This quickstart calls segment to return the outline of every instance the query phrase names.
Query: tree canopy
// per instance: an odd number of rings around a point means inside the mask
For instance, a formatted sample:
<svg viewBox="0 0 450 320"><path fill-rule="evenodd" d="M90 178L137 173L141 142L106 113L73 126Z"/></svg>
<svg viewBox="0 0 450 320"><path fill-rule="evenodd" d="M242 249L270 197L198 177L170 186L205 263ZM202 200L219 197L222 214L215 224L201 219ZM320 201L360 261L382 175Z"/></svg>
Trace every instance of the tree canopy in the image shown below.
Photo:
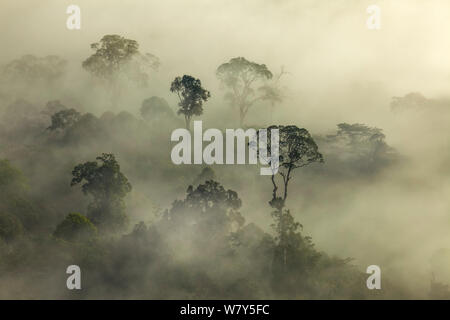
<svg viewBox="0 0 450 320"><path fill-rule="evenodd" d="M242 57L238 57L232 59L228 62L221 65L217 68L216 75L227 88L229 90L226 95L227 99L233 107L237 106L239 110L240 123L243 124L246 116L250 108L256 101L264 99L274 99L278 94L275 95L275 91L270 86L261 87L259 94L255 87L259 81L261 86L261 81L273 78L272 73L265 64L260 64L249 61Z"/></svg>
<svg viewBox="0 0 450 320"><path fill-rule="evenodd" d="M113 230L121 229L127 224L127 218L125 212L124 197L131 191L132 187L125 175L120 171L120 167L113 154L103 154L95 159L98 161L87 162L77 165L72 172L73 178L71 182L71 187L81 183L83 193L91 195L93 199L88 209L88 218L97 226L101 228L108 226Z"/></svg>
<svg viewBox="0 0 450 320"><path fill-rule="evenodd" d="M318 147L311 135L306 129L298 127L294 125L282 126L284 125L275 125L267 127L267 140L271 142L271 131L278 128L279 136L279 143L278 147L279 151L278 170L277 175L281 176L284 188L282 197L277 196L278 186L276 183L274 173L271 177L273 185L273 197L271 201L271 206L278 209L282 208L286 202L289 181L292 179L292 174L295 169L300 168L315 162L323 162L323 155L319 152ZM266 154L268 162L271 163L271 145L267 144L267 150L260 150L260 154Z"/></svg>
<svg viewBox="0 0 450 320"><path fill-rule="evenodd" d="M185 75L182 77L176 77L171 84L170 91L177 93L179 100L179 109L177 113L184 115L185 119L186 128L189 129L190 125L191 117L203 114L203 103L207 101L211 96L209 91L202 87L201 81L189 75Z"/></svg>
<svg viewBox="0 0 450 320"><path fill-rule="evenodd" d="M147 86L148 82L148 69L157 70L160 64L159 59L152 54L148 53L143 54L139 50L139 44L136 40L128 39L119 35L104 35L99 42L91 44L91 48L96 52L82 62L82 67L89 72L98 78L104 80L109 86L115 95L118 95L118 90L117 81L120 75L124 75L130 80L142 86ZM113 99L118 98L114 96Z"/></svg>
<svg viewBox="0 0 450 320"><path fill-rule="evenodd" d="M47 129L51 131L54 131L60 129L62 130L72 126L81 119L81 114L76 110L72 108L71 109L67 109L54 113L51 117L51 124Z"/></svg>
<svg viewBox="0 0 450 320"><path fill-rule="evenodd" d="M153 96L144 100L140 109L140 112L143 118L147 120L157 120L161 118L169 118L174 116L174 113L165 99L157 96Z"/></svg>
<svg viewBox="0 0 450 320"><path fill-rule="evenodd" d="M15 81L20 81L28 84L40 81L47 83L53 83L59 79L65 74L67 67L67 61L55 55L50 55L43 57L39 57L32 55L25 55L8 63L3 69L3 76L4 76Z"/></svg>
<svg viewBox="0 0 450 320"><path fill-rule="evenodd" d="M88 218L78 213L71 213L65 217L65 219L59 224L58 224L53 234L55 237L71 242L75 242L92 240L97 234L97 229Z"/></svg>

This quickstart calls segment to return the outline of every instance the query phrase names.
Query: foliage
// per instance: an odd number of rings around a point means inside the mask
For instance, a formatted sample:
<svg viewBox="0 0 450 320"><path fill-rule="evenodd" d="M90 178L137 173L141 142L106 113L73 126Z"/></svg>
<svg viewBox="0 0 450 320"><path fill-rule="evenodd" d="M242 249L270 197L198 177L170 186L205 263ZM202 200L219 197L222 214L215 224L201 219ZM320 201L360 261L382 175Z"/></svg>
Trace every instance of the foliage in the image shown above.
<svg viewBox="0 0 450 320"><path fill-rule="evenodd" d="M172 205L172 209L165 213L166 218L173 219L181 218L182 219L186 218L187 214L182 213L184 209L189 211L197 217L203 218L204 217L208 218L208 215L216 215L225 223L227 221L231 222L235 220L241 225L243 220L238 210L241 206L242 202L235 191L231 190L227 190L219 183L213 180L209 180L197 186L194 190L193 186L189 186L186 192L186 198L183 200L176 200Z"/></svg>
<svg viewBox="0 0 450 320"><path fill-rule="evenodd" d="M51 55L44 57L37 57L33 55L25 55L20 58L12 61L3 68L3 75L15 81L19 81L23 83L35 83L41 81L48 83L53 83L62 77L66 71L67 61L55 55Z"/></svg>
<svg viewBox="0 0 450 320"><path fill-rule="evenodd" d="M313 270L321 255L314 249L314 246L310 237L303 237L300 232L301 228L303 227L300 223L295 221L289 210L283 208L283 211L277 210L271 213L274 220L272 226L275 232L275 241L274 262L275 274L282 274L287 271L294 272L306 273Z"/></svg>
<svg viewBox="0 0 450 320"><path fill-rule="evenodd" d="M275 94L274 89L267 86L260 87L261 94L258 95L254 87L255 83L272 78L273 74L268 69L265 64L259 64L249 61L242 57L232 58L229 62L221 64L217 69L216 74L219 79L228 89L226 96L232 106L237 106L239 110L240 122L242 125L250 107L256 102L263 99L275 101L275 96L279 97L279 93Z"/></svg>
<svg viewBox="0 0 450 320"><path fill-rule="evenodd" d="M144 100L140 109L141 116L147 120L157 120L163 118L170 118L174 116L174 113L165 99L156 96L152 96L152 97Z"/></svg>
<svg viewBox="0 0 450 320"><path fill-rule="evenodd" d="M122 71L132 80L138 83L146 85L148 78L148 74L142 69L146 66L156 69L159 65L159 60L154 56L150 54L141 54L139 50L139 46L138 42L118 35L105 35L99 42L91 44L91 48L96 51L82 63L82 67L93 75L110 83L115 82Z"/></svg>
<svg viewBox="0 0 450 320"><path fill-rule="evenodd" d="M39 207L29 199L28 193L29 187L26 179L20 170L10 164L9 160L0 160L0 211L4 211L3 215L3 220L5 224L10 226L12 230L16 230L21 232L22 226L28 231L31 231L43 223L42 219L39 219L39 211L43 209Z"/></svg>
<svg viewBox="0 0 450 320"><path fill-rule="evenodd" d="M393 97L390 106L392 111L397 112L408 110L418 110L426 108L432 105L433 101L426 98L421 93L415 92L411 92L402 97Z"/></svg>
<svg viewBox="0 0 450 320"><path fill-rule="evenodd" d="M14 215L8 213L0 212L0 239L3 239L4 241L9 242L15 239L21 235L22 235L23 231L23 227L21 221Z"/></svg>
<svg viewBox="0 0 450 320"><path fill-rule="evenodd" d="M272 232L264 230L264 210L257 205L261 199L257 194L249 196L250 200L246 207L242 206L241 194L225 187L217 180L227 171L226 183L237 182L228 171L209 167L181 168L166 162L170 153L166 130L172 129L166 119L172 121L173 113L165 98L154 96L143 101L140 112L146 123L127 111L105 112L100 118L91 113L82 114L65 106L58 100L50 100L42 109L41 100L31 103L24 100L4 103L1 133L1 153L9 155L24 173L5 160L0 161L0 285L26 283L23 287L0 291L0 296L67 298L219 298L223 299L296 298L366 298L370 296L365 286L366 274L349 264L351 259L331 258L316 249L311 238L304 235L302 226L295 218L294 210L286 207L289 183L295 170L315 162L322 162L323 147L336 147L339 155L351 155L344 164L354 167L368 163L370 158L377 163L391 151L381 130L358 124L339 124L336 134L320 139L320 150L308 131L294 126L273 126L268 128L269 142L272 128L280 131L280 160L278 174L271 177L274 189L270 203L273 210ZM122 75L135 83L145 84L147 78L146 67L156 68L159 63L155 56L140 54L137 41L110 34L93 46L94 54L83 62L84 69L109 84L113 95L122 88ZM285 71L275 76L264 66L238 57L219 67L216 74L227 88L231 104L239 106L242 123L250 108L258 102L280 103L285 96L278 81ZM178 114L184 115L187 128L192 117L203 114L203 105L211 96L198 79L185 75L174 80L170 89L180 98ZM37 81L54 82L64 75L64 65L54 60L55 68L37 59L24 62L12 75L27 77L29 83ZM75 293L67 291L61 279L62 270L75 261L83 268L83 291ZM79 164L73 168L71 186L80 185L85 197L68 186L66 181L74 160L100 149L111 150L122 159L120 167L113 154L103 154L92 161ZM150 216L152 205L163 206L173 199L171 195L183 191L191 183L183 197L154 219ZM238 171L241 190L248 194L258 186L243 170ZM448 287L433 282L431 295L435 297L448 296ZM127 178L136 182L137 192L132 193L133 207L126 213L125 200L132 187ZM51 213L69 212L84 205L89 202L86 214L71 213L65 217ZM136 224L131 232L122 235L130 213L130 221L146 220ZM51 94L61 94L62 99L72 99L71 93L47 90ZM50 115L53 121L48 130L57 130L58 134L44 134ZM261 222L247 224L244 213ZM317 185L305 179L309 192ZM324 152L328 164L333 157ZM86 104L92 105L88 94ZM330 190L320 191L318 197ZM18 70L29 65L30 69Z"/></svg>
<svg viewBox="0 0 450 320"><path fill-rule="evenodd" d="M189 129L190 121L193 116L198 116L203 114L203 102L206 102L210 96L210 92L203 88L200 80L188 75L184 75L183 77L176 77L171 84L170 91L177 93L179 100L179 104L178 104L180 108L177 113L184 115L186 124L186 128Z"/></svg>
<svg viewBox="0 0 450 320"><path fill-rule="evenodd" d="M113 154L103 154L96 158L97 161L83 163L76 166L72 172L73 178L71 182L71 187L81 183L83 193L91 195L93 199L88 208L88 217L95 225L104 230L110 228L110 230L116 230L121 229L126 226L127 220L125 210L124 197L131 191L132 187L125 175L120 170L120 166L117 162Z"/></svg>
<svg viewBox="0 0 450 320"><path fill-rule="evenodd" d="M270 201L271 206L280 210L284 206L287 196L288 186L289 182L292 178L292 174L294 170L308 165L315 162L323 162L323 155L318 151L318 147L314 140L307 130L303 128L299 128L295 125L281 126L283 125L277 126L274 125L267 128L267 141L271 141L271 134L272 130L278 130L279 134L279 143L278 147L279 151L278 170L277 175L281 176L284 188L283 194L282 198L277 195L278 187L275 181L275 175L271 176L273 187L273 196L271 202ZM268 162L271 163L271 145L267 144L267 150L261 149L259 150L260 154L266 154Z"/></svg>
<svg viewBox="0 0 450 320"><path fill-rule="evenodd" d="M81 119L81 114L77 111L75 109L71 108L72 109L67 109L57 112L51 116L51 124L47 129L51 131L54 131L60 129L62 130L72 126Z"/></svg>
<svg viewBox="0 0 450 320"><path fill-rule="evenodd" d="M352 174L362 174L360 173L369 174L374 173L391 164L397 159L396 151L386 143L384 134L381 129L357 123L353 124L341 123L337 125L338 129L336 134L323 137L317 137L322 150L324 150L330 165L326 169L330 174L329 170L335 170L337 174Z"/></svg>
<svg viewBox="0 0 450 320"><path fill-rule="evenodd" d="M12 194L16 194L23 195L28 188L26 181L26 179L20 170L16 168L11 165L10 161L4 159L0 161L0 190L1 196L11 196Z"/></svg>
<svg viewBox="0 0 450 320"><path fill-rule="evenodd" d="M71 213L65 217L65 219L59 224L58 224L53 234L56 237L62 239L66 241L73 242L86 241L91 240L96 237L97 233L97 229L88 218L78 213Z"/></svg>
<svg viewBox="0 0 450 320"><path fill-rule="evenodd" d="M169 241L174 245L187 246L194 252L203 252L207 251L211 253L226 252L231 249L234 233L241 228L245 221L238 209L242 206L242 202L235 191L231 190L227 190L218 182L211 180L199 185L196 188L189 186L186 192L186 198L183 200L178 200L174 201L170 209L164 212L161 228L174 236L168 236Z"/></svg>

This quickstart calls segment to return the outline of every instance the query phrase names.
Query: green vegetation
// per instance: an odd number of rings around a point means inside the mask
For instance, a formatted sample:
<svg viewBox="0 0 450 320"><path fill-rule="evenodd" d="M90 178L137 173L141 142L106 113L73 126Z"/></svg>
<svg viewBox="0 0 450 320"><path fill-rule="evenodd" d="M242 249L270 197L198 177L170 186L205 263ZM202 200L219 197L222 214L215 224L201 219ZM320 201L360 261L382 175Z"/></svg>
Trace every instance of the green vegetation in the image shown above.
<svg viewBox="0 0 450 320"><path fill-rule="evenodd" d="M408 297L404 289L385 276L381 292L367 291L365 269L346 258L331 256L319 249L307 232L311 230L300 222L311 207L323 203L328 191L341 184L332 179L344 176L347 183L364 181L392 166L399 158L380 129L360 124L338 123L338 131L332 135L314 135L296 124L286 125L262 123L257 127L270 129L278 129L280 134L280 160L278 173L268 177L260 176L254 166L176 166L170 162L170 133L183 124L171 107L175 94L178 98L178 115L182 115L187 129L193 117L203 115L206 101L213 112L204 115L206 127L225 127L238 121L243 124L254 106L264 110L284 101L279 81L284 72L274 76L267 66L240 57L218 66L215 81L224 85L228 102L238 109L238 115L227 111L229 106L221 101L210 101L211 94L199 79L186 75L162 84L164 91L146 87L130 98L120 89L128 86L135 90L147 85L153 75L144 68L157 69L160 61L152 55L140 53L138 42L118 35L105 35L99 42L91 45L94 53L81 64L95 89L106 87L106 107L92 107L99 102L85 92L64 92L50 99L34 98L27 86L15 99L1 98L0 156L6 160L0 160L0 285L8 283L32 283L32 289L5 293L0 290L1 297L42 298L127 298L165 299L202 298L332 299ZM6 69L21 84L24 77L34 86L39 81L53 84L66 72L64 60L56 57L39 58L27 56L8 63ZM83 291L75 296L66 290L65 280L60 276L68 265L75 263L83 269ZM230 118L214 115L221 107ZM444 287L435 284L440 296Z"/></svg>

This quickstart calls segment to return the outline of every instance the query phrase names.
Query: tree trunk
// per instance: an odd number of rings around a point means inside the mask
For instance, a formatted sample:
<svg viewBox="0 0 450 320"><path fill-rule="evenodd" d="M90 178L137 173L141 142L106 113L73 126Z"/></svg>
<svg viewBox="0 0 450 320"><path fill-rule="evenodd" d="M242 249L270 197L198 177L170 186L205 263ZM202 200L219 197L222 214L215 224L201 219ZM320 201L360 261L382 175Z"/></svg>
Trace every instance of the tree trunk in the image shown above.
<svg viewBox="0 0 450 320"><path fill-rule="evenodd" d="M244 122L245 114L242 108L240 108L240 126L242 129Z"/></svg>

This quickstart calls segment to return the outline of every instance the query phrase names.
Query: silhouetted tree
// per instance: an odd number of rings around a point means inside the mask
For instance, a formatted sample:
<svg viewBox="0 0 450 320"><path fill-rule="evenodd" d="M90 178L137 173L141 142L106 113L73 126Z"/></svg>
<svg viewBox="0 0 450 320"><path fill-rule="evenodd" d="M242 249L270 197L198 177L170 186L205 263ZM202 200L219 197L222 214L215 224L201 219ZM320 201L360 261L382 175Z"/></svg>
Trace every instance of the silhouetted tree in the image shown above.
<svg viewBox="0 0 450 320"><path fill-rule="evenodd" d="M177 113L184 115L185 119L186 129L189 130L191 118L203 114L203 102L206 102L210 96L210 92L203 88L200 80L188 75L184 75L183 77L176 77L171 84L170 91L177 93L179 100L179 104L178 104L180 108Z"/></svg>
<svg viewBox="0 0 450 320"><path fill-rule="evenodd" d="M293 125L287 126L271 126L267 128L267 139L271 142L271 129L278 129L279 133L279 161L276 165L278 169L277 175L281 177L281 184L283 187L279 196L279 185L276 180L275 174L270 175L273 187L272 198L269 203L275 210L272 214L275 222L273 226L276 232L277 247L275 253L275 264L280 262L285 270L288 263L288 258L301 243L309 247L308 239L302 237L297 231L301 224L295 222L289 210L284 209L288 193L288 187L294 170L308 165L314 162L323 162L322 154L318 151L318 147L307 130ZM271 150L272 146L268 143L267 150L260 150L266 152L270 164L272 164L271 155Z"/></svg>
<svg viewBox="0 0 450 320"><path fill-rule="evenodd" d="M279 163L277 164L278 170L277 175L281 176L283 189L281 197L278 194L278 187L274 174L272 174L271 179L273 186L273 190L272 199L270 203L271 206L279 210L285 206L285 202L288 194L288 186L294 170L305 166L315 162L323 162L323 155L318 151L318 147L313 139L307 130L294 125L284 126L274 126L267 127L267 137L268 141L271 141L271 129L278 129L279 133ZM268 162L271 163L271 147L268 143L267 150Z"/></svg>

